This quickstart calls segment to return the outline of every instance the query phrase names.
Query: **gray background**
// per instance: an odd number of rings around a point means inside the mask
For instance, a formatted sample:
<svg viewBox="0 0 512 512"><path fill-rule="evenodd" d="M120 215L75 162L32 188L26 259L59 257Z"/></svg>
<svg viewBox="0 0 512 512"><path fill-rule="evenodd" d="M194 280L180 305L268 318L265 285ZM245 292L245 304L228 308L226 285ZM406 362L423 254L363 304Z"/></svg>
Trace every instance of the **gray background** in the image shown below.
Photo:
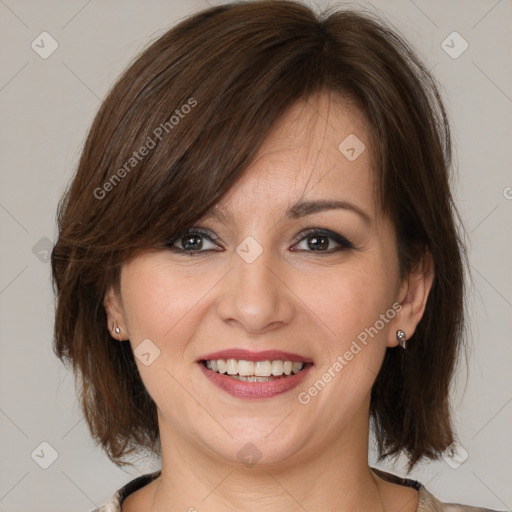
<svg viewBox="0 0 512 512"><path fill-rule="evenodd" d="M88 128L101 101L118 75L139 51L184 16L218 2L200 0L134 1L66 0L54 1L0 0L1 69L0 73L1 153L0 223L1 227L0 296L1 318L0 437L0 511L88 511L107 500L116 489L139 474L159 468L159 461L140 460L137 471L117 469L91 440L76 403L73 378L52 353L53 304L48 249L56 235L55 214L57 202L73 172ZM418 0L339 4L363 7L379 12L413 43L443 85L443 95L451 117L457 158L455 195L469 235L471 268L473 277L470 299L469 375L461 367L454 385L453 405L461 452L469 457L458 466L450 459L421 465L409 475L425 484L439 499L505 510L512 507L511 427L512 405L511 352L512 282L510 265L512 250L510 233L512 204L511 145L512 104L511 71L512 5L511 0L433 1ZM56 51L44 60L30 45L45 30L59 43ZM455 30L470 44L467 50L455 59L440 44ZM405 476L403 459L395 466L381 464L377 466ZM461 51L462 40L448 38L452 53ZM51 463L51 449L40 443L49 443L58 456L46 470L39 466Z"/></svg>

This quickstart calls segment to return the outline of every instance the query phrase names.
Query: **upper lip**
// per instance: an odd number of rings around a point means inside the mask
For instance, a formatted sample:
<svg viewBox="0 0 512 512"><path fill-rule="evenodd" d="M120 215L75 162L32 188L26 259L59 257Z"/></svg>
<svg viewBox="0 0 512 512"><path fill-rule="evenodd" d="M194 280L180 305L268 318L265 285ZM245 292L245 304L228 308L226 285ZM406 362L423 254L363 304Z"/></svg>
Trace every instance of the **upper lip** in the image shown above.
<svg viewBox="0 0 512 512"><path fill-rule="evenodd" d="M308 363L313 361L309 358L305 357L298 354L276 350L269 350L256 352L244 349L232 348L210 353L199 358L198 362L207 360L230 359L253 361L279 360L297 362L301 362Z"/></svg>

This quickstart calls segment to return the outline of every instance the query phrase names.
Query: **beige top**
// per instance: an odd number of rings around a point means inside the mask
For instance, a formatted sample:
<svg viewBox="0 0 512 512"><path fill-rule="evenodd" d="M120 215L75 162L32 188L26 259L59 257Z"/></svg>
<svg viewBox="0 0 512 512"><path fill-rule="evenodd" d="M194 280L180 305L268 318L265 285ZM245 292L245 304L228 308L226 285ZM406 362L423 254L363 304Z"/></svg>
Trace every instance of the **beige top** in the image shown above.
<svg viewBox="0 0 512 512"><path fill-rule="evenodd" d="M435 498L421 483L415 480L407 478L403 478L395 475L372 467L372 471L378 476L386 481L415 488L418 492L419 496L418 506L415 512L496 512L498 511L484 508L452 503L444 503ZM103 505L90 512L121 512L121 507L123 502L128 496L160 476L161 470L155 472L142 475L132 480L120 489Z"/></svg>

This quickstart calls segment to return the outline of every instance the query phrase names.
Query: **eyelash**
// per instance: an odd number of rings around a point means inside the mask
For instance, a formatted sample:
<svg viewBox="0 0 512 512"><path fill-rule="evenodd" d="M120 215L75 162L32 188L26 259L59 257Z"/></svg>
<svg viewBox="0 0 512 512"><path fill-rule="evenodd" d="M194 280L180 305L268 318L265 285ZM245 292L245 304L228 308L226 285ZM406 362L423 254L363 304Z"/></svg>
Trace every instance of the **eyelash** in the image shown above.
<svg viewBox="0 0 512 512"><path fill-rule="evenodd" d="M314 228L300 234L304 236L295 241L293 245L313 236L325 236L335 241L340 246L332 250L326 251L304 250L300 250L297 252L311 252L322 256L332 254L344 250L354 248L353 244L343 236L329 230ZM197 251L181 249L173 246L175 242L180 240L188 235L198 235L205 238L212 243L218 242L219 238L209 231L207 231L197 228L189 228L179 233L165 243L165 246L174 253L192 256L196 256L208 252L215 251L214 249L200 250Z"/></svg>

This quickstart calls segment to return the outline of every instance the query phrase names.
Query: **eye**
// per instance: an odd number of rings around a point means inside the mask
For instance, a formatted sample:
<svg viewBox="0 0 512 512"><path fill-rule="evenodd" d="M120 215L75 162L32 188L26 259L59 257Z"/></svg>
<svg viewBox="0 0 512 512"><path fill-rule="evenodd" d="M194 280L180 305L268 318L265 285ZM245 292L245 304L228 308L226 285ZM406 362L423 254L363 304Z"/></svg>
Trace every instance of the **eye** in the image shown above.
<svg viewBox="0 0 512 512"><path fill-rule="evenodd" d="M164 244L173 252L188 254L192 256L212 250L218 250L213 248L208 248L204 249L204 240L211 244L219 238L211 232L195 228L189 228L177 234L170 240Z"/></svg>
<svg viewBox="0 0 512 512"><path fill-rule="evenodd" d="M219 251L217 243L215 244L219 239L216 235L209 231L197 228L189 228L179 233L164 244L173 252L193 256L214 250ZM340 234L324 229L312 229L304 234L298 239L298 243L306 242L306 249L298 249L298 251L307 252L316 252L318 255L331 254L342 250L354 248L353 244ZM328 250L333 241L338 246ZM205 247L205 242L214 245L211 248ZM297 253L297 248L292 250Z"/></svg>
<svg viewBox="0 0 512 512"><path fill-rule="evenodd" d="M331 231L322 229L312 229L299 239L299 242L308 241L306 244L306 252L314 252L328 254L346 249L351 249L355 246L343 236ZM329 240L333 241L339 245L330 250L327 250L330 244Z"/></svg>

